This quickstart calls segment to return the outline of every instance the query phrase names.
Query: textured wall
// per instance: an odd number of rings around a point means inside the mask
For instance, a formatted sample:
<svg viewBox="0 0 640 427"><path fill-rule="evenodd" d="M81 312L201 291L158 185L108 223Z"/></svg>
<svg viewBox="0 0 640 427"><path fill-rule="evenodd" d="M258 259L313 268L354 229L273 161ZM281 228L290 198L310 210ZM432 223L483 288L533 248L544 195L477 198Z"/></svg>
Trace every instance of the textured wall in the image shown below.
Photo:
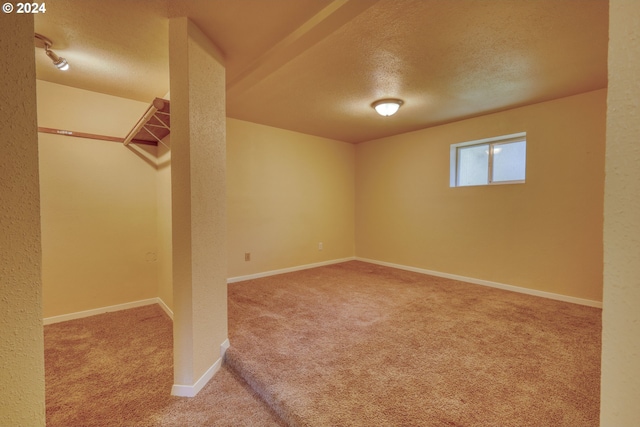
<svg viewBox="0 0 640 427"><path fill-rule="evenodd" d="M355 147L351 144L232 119L227 119L227 159L229 246L229 276L232 277L354 256L354 187ZM251 262L244 261L244 252L251 252ZM318 250L318 242L323 242L323 251Z"/></svg>
<svg viewBox="0 0 640 427"><path fill-rule="evenodd" d="M221 357L220 346L227 338L227 272L226 171L225 70L215 46L186 18L173 18L169 23L171 96L172 108L171 161L174 315L174 385L192 386Z"/></svg>
<svg viewBox="0 0 640 427"><path fill-rule="evenodd" d="M640 423L640 325L640 85L640 2L633 0L610 0L609 80L607 130L604 225L604 280L601 409L601 426L631 426Z"/></svg>
<svg viewBox="0 0 640 427"><path fill-rule="evenodd" d="M118 143L41 133L39 138L43 264L43 292L44 318L155 297L157 293L156 182L155 147L132 145L130 149ZM124 137L148 107L147 103L97 93L37 80L38 108L38 122L40 126Z"/></svg>
<svg viewBox="0 0 640 427"><path fill-rule="evenodd" d="M2 13L0 17L0 50L8 60L0 61L0 119L2 126L0 161L0 359L0 426L37 426L45 424L44 365L41 290L41 248L38 176L38 152L35 74L33 42L33 18L29 15L10 15Z"/></svg>
<svg viewBox="0 0 640 427"><path fill-rule="evenodd" d="M602 221L605 131L606 89L529 106L356 145L356 255L361 257L597 301L602 299ZM527 161L526 184L449 188L450 144L515 133L527 131Z"/></svg>
<svg viewBox="0 0 640 427"><path fill-rule="evenodd" d="M172 241L171 237L172 231L171 218L171 158L170 143L171 137L169 134L158 147L157 197L157 209L158 273L158 295L169 308L173 310L173 289L172 266Z"/></svg>

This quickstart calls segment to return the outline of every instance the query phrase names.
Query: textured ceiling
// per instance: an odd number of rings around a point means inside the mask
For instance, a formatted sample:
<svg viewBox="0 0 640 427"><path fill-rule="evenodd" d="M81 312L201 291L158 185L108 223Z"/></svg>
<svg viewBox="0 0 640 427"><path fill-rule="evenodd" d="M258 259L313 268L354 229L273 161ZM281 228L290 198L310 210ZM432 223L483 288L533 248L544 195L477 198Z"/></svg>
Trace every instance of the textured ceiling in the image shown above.
<svg viewBox="0 0 640 427"><path fill-rule="evenodd" d="M227 70L227 116L239 119L355 143L606 87L607 79L608 1L598 0L262 0L137 0L48 0L46 14L36 15L36 31L54 40L54 50L72 64L68 73L56 70L41 50L35 49L38 79L149 102L169 91L168 60L168 17L189 16L225 54ZM395 116L384 118L377 116L369 104L382 97L400 98L406 102Z"/></svg>

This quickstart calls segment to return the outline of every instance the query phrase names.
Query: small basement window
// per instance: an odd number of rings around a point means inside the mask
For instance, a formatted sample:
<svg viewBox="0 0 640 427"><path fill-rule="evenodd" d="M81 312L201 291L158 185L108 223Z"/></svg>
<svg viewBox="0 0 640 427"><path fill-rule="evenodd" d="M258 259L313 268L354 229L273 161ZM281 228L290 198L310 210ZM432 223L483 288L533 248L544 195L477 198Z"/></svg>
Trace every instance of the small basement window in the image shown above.
<svg viewBox="0 0 640 427"><path fill-rule="evenodd" d="M526 133L522 133L514 134L454 144L451 145L450 154L450 187L525 183L526 159Z"/></svg>

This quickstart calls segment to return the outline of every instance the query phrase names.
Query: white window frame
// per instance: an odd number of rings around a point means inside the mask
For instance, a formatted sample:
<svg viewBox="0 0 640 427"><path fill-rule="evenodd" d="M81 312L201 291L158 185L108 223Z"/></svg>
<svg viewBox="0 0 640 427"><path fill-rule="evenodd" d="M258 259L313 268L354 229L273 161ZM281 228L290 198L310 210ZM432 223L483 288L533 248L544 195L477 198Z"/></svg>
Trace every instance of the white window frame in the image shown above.
<svg viewBox="0 0 640 427"><path fill-rule="evenodd" d="M475 185L473 186L499 185L510 184L518 184L525 183L525 180L499 181L495 182L492 180L493 170L493 154L495 146L507 143L519 142L524 141L526 144L526 132L522 132L512 134L459 143L450 145L450 187L470 187L458 185L459 169L459 148L465 148L470 146L483 145L489 145L488 183ZM525 178L526 180L526 159L525 161Z"/></svg>

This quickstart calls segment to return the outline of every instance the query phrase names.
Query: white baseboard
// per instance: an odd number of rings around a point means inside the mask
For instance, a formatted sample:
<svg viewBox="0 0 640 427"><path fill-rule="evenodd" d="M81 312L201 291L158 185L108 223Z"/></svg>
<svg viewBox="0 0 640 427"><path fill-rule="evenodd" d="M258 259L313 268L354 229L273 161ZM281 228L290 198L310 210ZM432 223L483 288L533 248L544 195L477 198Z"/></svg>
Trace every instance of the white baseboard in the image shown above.
<svg viewBox="0 0 640 427"><path fill-rule="evenodd" d="M157 297L157 302L159 305L165 312L172 321L173 319L173 312L163 300L159 297Z"/></svg>
<svg viewBox="0 0 640 427"><path fill-rule="evenodd" d="M221 357L224 361L224 358L226 354L227 349L230 347L230 343L228 337L221 345Z"/></svg>
<svg viewBox="0 0 640 427"><path fill-rule="evenodd" d="M109 312L119 311L154 304L159 304L172 319L173 314L171 311L161 299L156 297L132 302L109 306L61 315L49 317L43 319L43 324L46 325L78 319L92 316Z"/></svg>
<svg viewBox="0 0 640 427"><path fill-rule="evenodd" d="M220 351L221 355L211 367L192 385L188 385L174 384L172 387L171 395L182 397L195 397L202 389L220 369L227 349L229 346L229 341L227 337L220 347Z"/></svg>
<svg viewBox="0 0 640 427"><path fill-rule="evenodd" d="M338 259L333 260L310 264L303 265L281 269L268 271L249 275L233 277L227 279L227 283L234 283L254 279L266 277L280 274L298 271L308 269L351 261L356 259L356 257L350 257L346 258Z"/></svg>
<svg viewBox="0 0 640 427"><path fill-rule="evenodd" d="M602 308L602 302L594 300L585 299L559 294L511 285L479 279L466 277L453 274L445 273L414 267L402 265L359 257L355 257L356 260L419 273L456 280L474 284L482 285L515 292L572 303L587 306L598 308Z"/></svg>
<svg viewBox="0 0 640 427"><path fill-rule="evenodd" d="M157 297L115 305L61 315L44 318L43 321L44 325L52 324L96 315L111 312L129 309L148 305L157 304L162 308L169 317L173 320L173 312L163 300ZM355 257L345 258L310 264L275 270L243 276L240 276L227 279L227 283L232 283L296 271L318 267L345 262L356 259Z"/></svg>

